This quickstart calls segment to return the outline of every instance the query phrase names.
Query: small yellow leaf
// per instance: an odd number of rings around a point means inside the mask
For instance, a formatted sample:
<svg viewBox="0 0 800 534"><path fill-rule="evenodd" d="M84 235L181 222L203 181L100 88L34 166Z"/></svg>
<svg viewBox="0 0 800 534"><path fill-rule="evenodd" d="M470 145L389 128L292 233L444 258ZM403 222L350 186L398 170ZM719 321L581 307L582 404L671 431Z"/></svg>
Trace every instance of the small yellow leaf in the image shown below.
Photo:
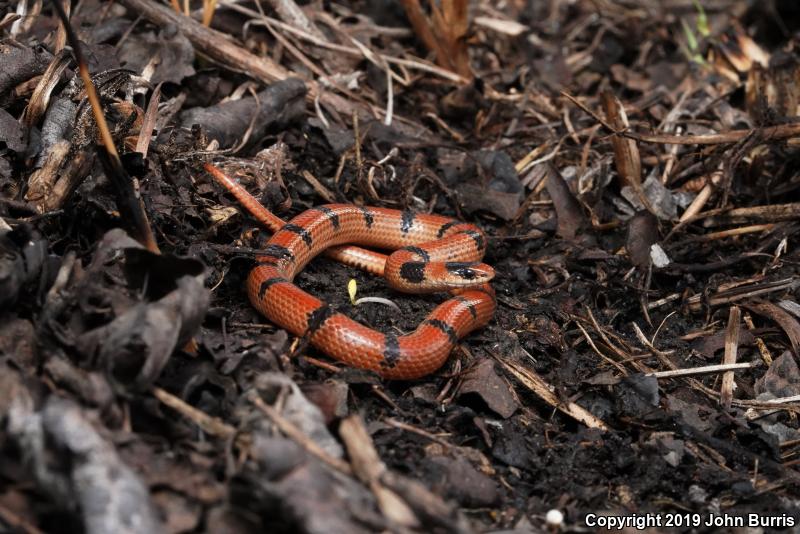
<svg viewBox="0 0 800 534"><path fill-rule="evenodd" d="M355 299L357 292L357 283L356 279L350 279L348 283L348 293L352 304L355 305L357 300Z"/></svg>

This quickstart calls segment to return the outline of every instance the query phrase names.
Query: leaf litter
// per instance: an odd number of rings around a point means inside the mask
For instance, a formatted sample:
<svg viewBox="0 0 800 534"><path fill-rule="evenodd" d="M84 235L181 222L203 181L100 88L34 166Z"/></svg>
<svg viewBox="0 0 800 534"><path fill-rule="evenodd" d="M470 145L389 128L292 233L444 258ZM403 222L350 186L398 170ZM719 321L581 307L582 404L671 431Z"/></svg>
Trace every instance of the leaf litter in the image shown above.
<svg viewBox="0 0 800 534"><path fill-rule="evenodd" d="M51 3L12 2L0 7L0 452L0 530L27 532L166 532L581 531L589 513L618 515L654 513L759 514L767 531L798 515L800 284L796 246L800 215L797 31L800 13L792 3L698 2L684 7L655 1L545 3L388 0L377 2L173 2L89 0L67 7L108 128L100 125L68 35ZM248 303L242 285L268 234L201 169L212 160L282 218L333 201L445 214L479 224L490 236L486 260L497 270L498 314L488 326L462 340L442 370L412 383L389 382L341 365L260 318ZM381 280L320 258L298 275L298 284L357 320L387 332L409 332L444 297L392 293ZM388 300L400 308L351 302L346 287L353 278L361 297Z"/></svg>

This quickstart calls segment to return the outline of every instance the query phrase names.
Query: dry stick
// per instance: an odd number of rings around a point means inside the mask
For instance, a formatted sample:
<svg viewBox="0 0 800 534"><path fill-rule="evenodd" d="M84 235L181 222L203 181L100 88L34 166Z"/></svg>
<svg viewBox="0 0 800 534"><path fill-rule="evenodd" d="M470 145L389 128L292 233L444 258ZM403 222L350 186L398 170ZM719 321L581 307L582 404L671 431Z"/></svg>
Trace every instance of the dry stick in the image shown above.
<svg viewBox="0 0 800 534"><path fill-rule="evenodd" d="M698 242L705 242L752 233L764 232L771 230L776 226L772 223L764 224L741 227L732 229L689 237L682 241L683 243Z"/></svg>
<svg viewBox="0 0 800 534"><path fill-rule="evenodd" d="M225 65L232 70L245 73L265 83L270 83L288 78L291 73L268 58L259 57L239 47L225 34L203 26L191 18L185 17L156 2L147 0L121 0L122 4L133 12L140 14L157 25L163 27L174 25L198 48L212 59Z"/></svg>
<svg viewBox="0 0 800 534"><path fill-rule="evenodd" d="M728 324L725 339L725 349L723 363L728 365L735 364L737 357L740 326L740 309L735 305L730 307ZM734 372L731 370L724 373L721 386L719 404L726 410L730 410L733 395L734 377Z"/></svg>
<svg viewBox="0 0 800 534"><path fill-rule="evenodd" d="M321 196L327 203L335 203L336 201L335 195L323 184L310 172L305 169L302 173L303 178L310 184L317 194Z"/></svg>
<svg viewBox="0 0 800 534"><path fill-rule="evenodd" d="M387 472L387 468L380 458L362 419L357 415L352 415L342 421L339 427L339 433L347 450L355 476L370 489L374 495L382 514L393 522L408 527L420 525L419 520L406 502L396 493L384 485L381 480L383 474Z"/></svg>
<svg viewBox="0 0 800 534"><path fill-rule="evenodd" d="M716 170L707 178L707 182L705 185L679 219L679 223L687 223L687 222L700 214L703 207L704 207L714 190L716 185L720 183L722 179L722 170Z"/></svg>
<svg viewBox="0 0 800 534"><path fill-rule="evenodd" d="M662 362L668 359L670 353L659 349L655 347L651 341L647 339L644 333L636 322L632 322L632 326L637 337L643 345L644 345Z"/></svg>
<svg viewBox="0 0 800 534"><path fill-rule="evenodd" d="M518 379L521 383L549 405L589 427L606 431L610 429L607 424L576 403L569 401L563 401L553 392L553 388L533 370L525 367L515 362L506 359L490 351L489 353L509 372Z"/></svg>
<svg viewBox="0 0 800 534"><path fill-rule="evenodd" d="M707 374L713 374L723 372L733 374L734 370L754 368L754 364L744 362L742 363L721 364L704 366L693 368L676 369L667 371L662 371L647 373L644 375L658 378L675 378Z"/></svg>
<svg viewBox="0 0 800 534"><path fill-rule="evenodd" d="M614 163L618 174L625 184L632 188L638 197L640 203L651 213L655 212L645 193L642 184L642 168L640 154L637 143L633 140L614 134L611 139L614 155ZM602 101L607 120L619 131L627 130L629 126L628 119L622 104L616 96L610 91L605 91L602 96Z"/></svg>
<svg viewBox="0 0 800 534"><path fill-rule="evenodd" d="M123 167L104 116L102 108L77 38L66 14L59 0L52 0L52 4L66 32L68 41L73 49L83 83L107 154L110 170L108 178L114 183L117 195L118 208L128 216L138 239L149 251L159 253L159 249L154 237L141 202L133 188L131 181ZM103 160L102 152L98 152Z"/></svg>
<svg viewBox="0 0 800 534"><path fill-rule="evenodd" d="M22 517L15 512L1 504L0 505L0 519L10 527L12 531L19 532L26 534L44 534L44 532L28 522L25 518Z"/></svg>
<svg viewBox="0 0 800 534"><path fill-rule="evenodd" d="M202 23L204 26L209 27L213 18L217 5L217 0L203 0L203 4Z"/></svg>
<svg viewBox="0 0 800 534"><path fill-rule="evenodd" d="M762 338L758 336L754 335L754 339L757 347L764 363L768 366L772 365L773 360L772 356L770 352ZM748 330L753 331L755 330L755 326L750 315L751 314L745 314L743 318L745 324Z"/></svg>
<svg viewBox="0 0 800 534"><path fill-rule="evenodd" d="M329 454L310 438L299 428L281 415L274 407L267 404L255 393L251 393L247 398L271 420L280 431L304 448L306 451L331 467L347 475L352 475L353 472L349 464L344 461Z"/></svg>
<svg viewBox="0 0 800 534"><path fill-rule="evenodd" d="M718 291L714 294L707 298L703 294L694 295L686 300L686 304L693 310L700 309L704 301L710 306L717 306L731 303L761 295L787 290L792 290L800 286L800 282L795 278L791 277L785 279L740 287Z"/></svg>
<svg viewBox="0 0 800 534"><path fill-rule="evenodd" d="M712 216L705 218L704 226L717 226L725 224L738 224L748 222L779 222L797 219L800 219L800 203L790 203L786 204L780 204L739 208L734 208Z"/></svg>
<svg viewBox="0 0 800 534"><path fill-rule="evenodd" d="M696 144L701 145L710 145L734 143L754 134L759 134L766 139L782 139L791 137L800 136L800 123L793 123L774 126L741 130L735 130L718 134L696 135L679 136L677 135L639 134L631 132L615 132L641 142L690 145Z"/></svg>
<svg viewBox="0 0 800 534"><path fill-rule="evenodd" d="M418 0L400 0L403 6L406 14L419 39L430 51L434 52L437 64L443 67L451 67L448 55L431 28L428 20L423 13L420 4Z"/></svg>
<svg viewBox="0 0 800 534"><path fill-rule="evenodd" d="M219 418L211 416L192 406L181 399L160 388L156 387L152 392L159 401L168 406L199 426L205 433L224 439L228 439L235 435L237 429L225 423Z"/></svg>

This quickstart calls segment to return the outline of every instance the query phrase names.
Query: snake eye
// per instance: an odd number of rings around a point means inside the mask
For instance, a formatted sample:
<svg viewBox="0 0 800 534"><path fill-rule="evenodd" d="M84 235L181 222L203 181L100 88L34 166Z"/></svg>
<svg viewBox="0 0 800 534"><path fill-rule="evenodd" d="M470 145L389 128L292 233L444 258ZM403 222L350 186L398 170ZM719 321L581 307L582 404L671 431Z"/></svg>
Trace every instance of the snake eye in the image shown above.
<svg viewBox="0 0 800 534"><path fill-rule="evenodd" d="M473 269L465 268L464 269L460 269L455 272L456 275L466 280L474 280L477 276L476 272Z"/></svg>
<svg viewBox="0 0 800 534"><path fill-rule="evenodd" d="M448 262L444 264L449 273L451 273L465 280L473 280L478 277L478 273L472 268L475 264L471 262Z"/></svg>

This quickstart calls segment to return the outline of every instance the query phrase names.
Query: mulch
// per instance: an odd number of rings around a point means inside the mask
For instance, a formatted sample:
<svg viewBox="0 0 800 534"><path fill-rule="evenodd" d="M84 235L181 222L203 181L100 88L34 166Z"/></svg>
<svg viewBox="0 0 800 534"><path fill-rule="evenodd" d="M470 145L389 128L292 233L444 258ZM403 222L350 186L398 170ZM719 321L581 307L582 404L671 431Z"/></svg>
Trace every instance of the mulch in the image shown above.
<svg viewBox="0 0 800 534"><path fill-rule="evenodd" d="M800 367L800 233L798 7L791 3L720 0L693 2L624 1L524 2L386 0L363 2L178 2L85 0L70 6L70 36L50 3L0 2L0 532L585 532L604 526L665 532L708 532L747 527L769 532L796 528L800 512ZM226 172L284 220L322 203L350 203L446 215L479 225L489 237L485 261L496 269L497 312L490 324L460 340L444 367L422 379L395 382L340 363L264 319L248 302L243 283L270 234L203 170L208 162ZM410 333L447 295L407 295L389 289L383 280L319 257L301 272L296 284L377 331ZM86 63L108 130L101 125L79 71L79 56Z"/></svg>

